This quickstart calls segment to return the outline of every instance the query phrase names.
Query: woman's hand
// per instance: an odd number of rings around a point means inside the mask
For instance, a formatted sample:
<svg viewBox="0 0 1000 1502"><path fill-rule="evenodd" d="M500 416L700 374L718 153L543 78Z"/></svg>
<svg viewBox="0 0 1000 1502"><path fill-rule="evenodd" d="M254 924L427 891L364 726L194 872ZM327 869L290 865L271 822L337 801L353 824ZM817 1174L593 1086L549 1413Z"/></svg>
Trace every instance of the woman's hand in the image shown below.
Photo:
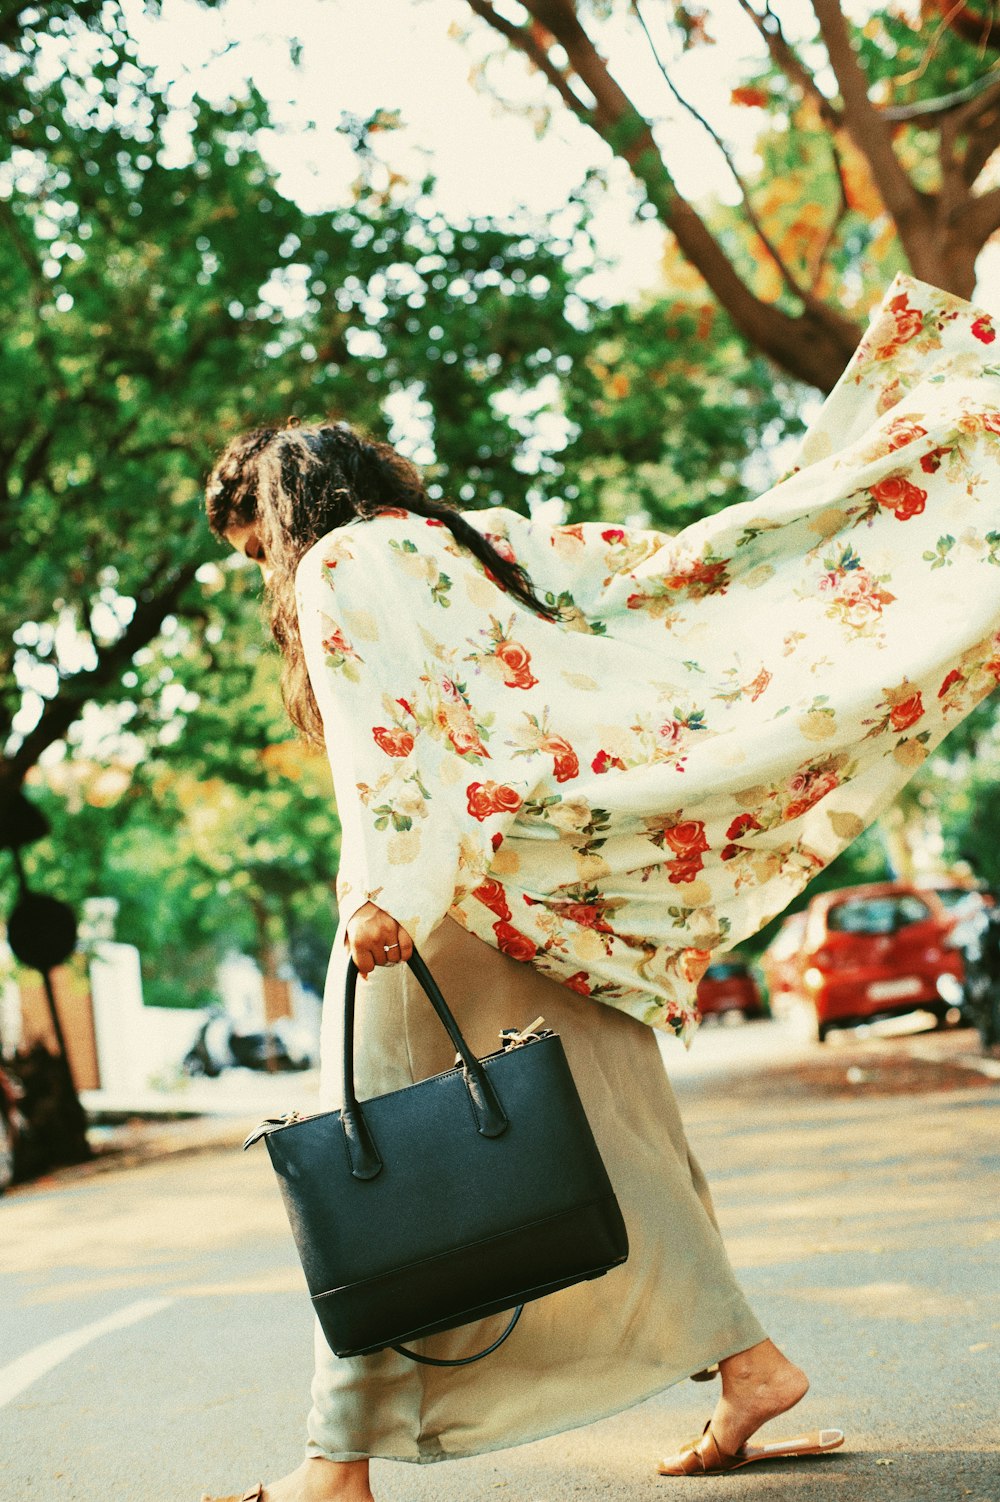
<svg viewBox="0 0 1000 1502"><path fill-rule="evenodd" d="M371 902L367 902L356 911L348 922L346 932L351 953L361 977L366 978L376 966L389 965L408 960L413 953L413 943L408 933L395 919Z"/></svg>

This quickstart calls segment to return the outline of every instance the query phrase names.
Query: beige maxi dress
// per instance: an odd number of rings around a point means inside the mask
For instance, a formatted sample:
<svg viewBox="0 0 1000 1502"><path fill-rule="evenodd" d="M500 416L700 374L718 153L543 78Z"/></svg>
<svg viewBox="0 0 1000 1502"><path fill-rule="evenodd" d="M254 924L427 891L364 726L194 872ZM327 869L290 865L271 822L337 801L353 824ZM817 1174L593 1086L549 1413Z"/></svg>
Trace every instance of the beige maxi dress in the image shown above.
<svg viewBox="0 0 1000 1502"><path fill-rule="evenodd" d="M766 1337L733 1276L713 1214L708 1188L687 1143L653 1030L620 1011L599 1005L501 953L446 917L421 950L473 1050L480 1055L496 1050L502 1028L527 1026L541 1014L560 1037L624 1215L630 1242L629 1261L610 1273L529 1304L506 1345L474 1366L450 1370L416 1365L393 1351L345 1360L332 1355L317 1325L313 1404L308 1423L308 1454L339 1461L373 1457L422 1462L462 1457L535 1439L610 1415ZM361 1098L400 1088L454 1064L454 1049L407 965L384 967L358 986L356 1077ZM342 1000L348 955L340 932L331 959L324 1016L322 1095L326 1107L340 1106ZM427 1339L421 1349L443 1358L471 1354L496 1338L506 1317L498 1317Z"/></svg>

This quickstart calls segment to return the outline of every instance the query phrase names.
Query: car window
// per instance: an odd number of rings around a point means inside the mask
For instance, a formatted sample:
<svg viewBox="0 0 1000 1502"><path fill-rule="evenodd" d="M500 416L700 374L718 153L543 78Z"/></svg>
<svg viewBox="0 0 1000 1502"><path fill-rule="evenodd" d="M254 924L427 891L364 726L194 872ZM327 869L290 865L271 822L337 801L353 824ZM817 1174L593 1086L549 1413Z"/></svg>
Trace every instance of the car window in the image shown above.
<svg viewBox="0 0 1000 1502"><path fill-rule="evenodd" d="M946 888L935 888L935 893L942 904L949 912L966 905L970 907L978 905L981 900L979 893L968 888L958 887L950 887Z"/></svg>
<svg viewBox="0 0 1000 1502"><path fill-rule="evenodd" d="M845 901L830 908L827 915L827 926L830 931L863 935L887 935L931 917L930 908L918 898L910 894L897 895Z"/></svg>

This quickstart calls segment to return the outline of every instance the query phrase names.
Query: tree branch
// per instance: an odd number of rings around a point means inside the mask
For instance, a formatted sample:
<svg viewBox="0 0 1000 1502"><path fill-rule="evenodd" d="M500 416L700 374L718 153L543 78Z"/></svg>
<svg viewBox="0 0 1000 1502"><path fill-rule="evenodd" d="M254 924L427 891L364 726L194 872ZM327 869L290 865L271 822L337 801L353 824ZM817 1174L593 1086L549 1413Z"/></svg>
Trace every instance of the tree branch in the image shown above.
<svg viewBox="0 0 1000 1502"><path fill-rule="evenodd" d="M193 579L200 564L191 560L178 568L168 565L152 573L136 593L137 607L120 638L99 651L96 668L73 675L55 698L47 701L39 721L25 736L17 750L3 762L0 781L18 785L46 748L63 737L78 717L85 703L96 698L112 683L138 650L156 637L166 616L172 613L180 596Z"/></svg>
<svg viewBox="0 0 1000 1502"><path fill-rule="evenodd" d="M983 99L977 101L975 109L964 110L958 117L957 131L968 135L968 142L962 164L962 176L967 185L971 186L977 179L996 149L1000 146L1000 77L993 88Z"/></svg>
<svg viewBox="0 0 1000 1502"><path fill-rule="evenodd" d="M959 109L965 105L977 105L983 95L988 95L1000 87L1000 76L995 68L960 89L941 96L904 105L883 106L878 112L883 119L891 123L911 123L934 117Z"/></svg>
<svg viewBox="0 0 1000 1502"><path fill-rule="evenodd" d="M552 60L547 50L532 32L530 27L522 27L500 15L489 0L467 0L470 7L495 30L502 35L531 61L555 88L564 102L576 116L585 122L589 121L590 109L573 90L565 74Z"/></svg>
<svg viewBox="0 0 1000 1502"><path fill-rule="evenodd" d="M773 61L793 84L799 87L804 97L814 101L825 124L833 131L843 124L840 112L833 101L820 90L813 76L787 40L781 26L780 19L766 2L763 14L758 13L748 0L739 0L740 6L755 26L765 43Z"/></svg>
<svg viewBox="0 0 1000 1502"><path fill-rule="evenodd" d="M622 89L580 23L572 0L521 0L530 15L547 29L566 52L570 68L596 101L586 121L618 158L628 165L664 225L672 231L684 256L693 264L747 340L798 379L827 391L832 387L856 347L862 330L837 309L808 298L806 313L797 317L755 296L691 203L681 195L657 146L650 125ZM522 27L502 32L513 45L521 47ZM488 21L478 0L467 0Z"/></svg>
<svg viewBox="0 0 1000 1502"><path fill-rule="evenodd" d="M956 212L955 221L963 225L963 238L968 238L976 247L981 247L993 233L1000 229L1000 186L980 195L970 196Z"/></svg>
<svg viewBox="0 0 1000 1502"><path fill-rule="evenodd" d="M805 302L810 295L799 283L778 250L754 208L748 188L736 166L729 148L704 115L680 93L663 61L649 30L637 0L631 0L631 7L645 36L655 62L674 98L704 129L722 155L741 193L746 217L777 268L784 284L795 297Z"/></svg>
<svg viewBox="0 0 1000 1502"><path fill-rule="evenodd" d="M926 218L924 201L897 158L892 142L890 129L882 114L869 98L868 83L851 42L848 26L838 0L811 0L833 71L837 79L843 103L843 122L856 146L868 162L882 198L896 223L912 263L917 259L906 245L908 229Z"/></svg>

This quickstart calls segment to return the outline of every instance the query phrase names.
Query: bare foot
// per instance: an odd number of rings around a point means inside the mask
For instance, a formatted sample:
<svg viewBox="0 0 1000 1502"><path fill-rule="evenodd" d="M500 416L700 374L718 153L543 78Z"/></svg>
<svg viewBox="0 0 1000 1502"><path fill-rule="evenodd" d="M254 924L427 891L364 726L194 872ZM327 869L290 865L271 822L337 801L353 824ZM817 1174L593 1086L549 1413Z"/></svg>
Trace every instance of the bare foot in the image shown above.
<svg viewBox="0 0 1000 1502"><path fill-rule="evenodd" d="M733 1454L765 1423L793 1407L808 1391L809 1383L805 1373L786 1358L769 1339L719 1363L723 1391L711 1420L712 1431L721 1450Z"/></svg>
<svg viewBox="0 0 1000 1502"><path fill-rule="evenodd" d="M373 1502L369 1484L369 1469L367 1460L355 1462L333 1462L318 1458L307 1458L294 1472L265 1486L259 1502ZM230 1498L211 1498L206 1493L204 1502L240 1502L241 1493Z"/></svg>

